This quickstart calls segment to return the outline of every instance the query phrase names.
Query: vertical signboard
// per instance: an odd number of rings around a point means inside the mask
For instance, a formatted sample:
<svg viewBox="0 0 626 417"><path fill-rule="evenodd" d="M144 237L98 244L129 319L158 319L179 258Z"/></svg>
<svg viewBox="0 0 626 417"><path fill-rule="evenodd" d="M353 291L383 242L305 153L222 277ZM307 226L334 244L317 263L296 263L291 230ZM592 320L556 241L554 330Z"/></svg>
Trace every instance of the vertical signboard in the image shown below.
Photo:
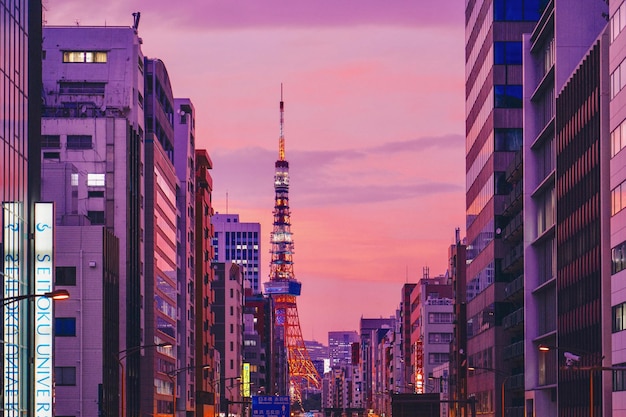
<svg viewBox="0 0 626 417"><path fill-rule="evenodd" d="M52 404L53 362L52 358L53 350L52 338L53 302L51 298L41 296L35 298L34 335L34 398L36 417L52 417ZM34 267L35 295L42 295L53 290L53 274L54 266L53 262L54 226L54 210L53 203L35 203L35 244Z"/></svg>
<svg viewBox="0 0 626 417"><path fill-rule="evenodd" d="M4 305L3 313L4 331L4 374L3 383L4 395L3 408L5 417L18 417L20 410L20 377L25 371L23 364L24 360L20 344L20 328L21 316L18 302L10 302ZM3 277L4 285L3 298L6 299L20 295L20 286L22 247L22 231L23 227L22 204L17 202L4 202L3 207L3 245L4 249L3 268Z"/></svg>
<svg viewBox="0 0 626 417"><path fill-rule="evenodd" d="M242 377L242 396L245 397L250 397L250 363L243 362Z"/></svg>

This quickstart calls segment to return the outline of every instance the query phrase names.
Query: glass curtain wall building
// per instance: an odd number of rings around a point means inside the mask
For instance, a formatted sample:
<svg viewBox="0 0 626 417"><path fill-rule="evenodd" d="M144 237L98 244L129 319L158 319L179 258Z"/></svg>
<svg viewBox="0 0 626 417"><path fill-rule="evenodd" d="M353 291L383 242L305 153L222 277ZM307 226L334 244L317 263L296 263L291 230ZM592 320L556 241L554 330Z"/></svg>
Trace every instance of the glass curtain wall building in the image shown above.
<svg viewBox="0 0 626 417"><path fill-rule="evenodd" d="M506 407L523 405L523 364L506 362L504 352L510 350L523 326L523 307L504 300L504 287L523 273L523 253L519 241L503 239L502 233L513 219L503 212L509 201L515 200L522 186L512 187L507 178L507 169L513 161L522 144L522 34L532 30L541 13L546 0L467 0L466 5L466 209L467 245L466 295L467 321L467 364L477 369L468 373L468 395L477 398L476 412L488 416L503 415L501 389L505 378L509 379L509 390L515 389L506 399ZM516 387L510 384L521 381Z"/></svg>
<svg viewBox="0 0 626 417"><path fill-rule="evenodd" d="M40 104L39 100L41 88L41 1L28 0L0 1L0 96L0 196L2 200L3 218L0 246L3 256L1 276L3 283L3 298L29 293L34 289L32 277L34 272L31 260L33 242L27 238L33 229L32 215L34 204L39 198L39 168ZM5 394L1 405L5 415L14 416L26 414L35 405L30 403L31 372L28 368L28 344L32 342L24 331L12 335L7 326L7 320L3 319L5 325L3 336L4 377L8 377L6 360L10 348L14 355L14 377L10 385L16 389L15 395L8 395L9 383L4 380ZM11 305L20 329L28 329L29 317L25 303ZM8 279L14 281L16 292L7 292L12 287L6 284ZM12 254L12 261L6 258L7 254Z"/></svg>

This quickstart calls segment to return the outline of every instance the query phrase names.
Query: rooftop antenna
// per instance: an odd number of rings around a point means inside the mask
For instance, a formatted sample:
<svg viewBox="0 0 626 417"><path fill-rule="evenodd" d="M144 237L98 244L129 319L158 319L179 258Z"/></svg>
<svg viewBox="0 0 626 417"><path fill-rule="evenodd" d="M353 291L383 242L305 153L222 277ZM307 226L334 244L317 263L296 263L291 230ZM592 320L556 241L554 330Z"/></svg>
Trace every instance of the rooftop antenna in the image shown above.
<svg viewBox="0 0 626 417"><path fill-rule="evenodd" d="M280 127L279 150L279 160L284 162L285 158L285 149L284 126L284 113L283 90L283 85L281 82L281 89L280 112Z"/></svg>
<svg viewBox="0 0 626 417"><path fill-rule="evenodd" d="M132 27L136 33L137 29L138 31L139 20L140 22L140 12L134 12L132 13L133 19L133 25Z"/></svg>
<svg viewBox="0 0 626 417"><path fill-rule="evenodd" d="M228 190L226 193L226 214L228 214Z"/></svg>

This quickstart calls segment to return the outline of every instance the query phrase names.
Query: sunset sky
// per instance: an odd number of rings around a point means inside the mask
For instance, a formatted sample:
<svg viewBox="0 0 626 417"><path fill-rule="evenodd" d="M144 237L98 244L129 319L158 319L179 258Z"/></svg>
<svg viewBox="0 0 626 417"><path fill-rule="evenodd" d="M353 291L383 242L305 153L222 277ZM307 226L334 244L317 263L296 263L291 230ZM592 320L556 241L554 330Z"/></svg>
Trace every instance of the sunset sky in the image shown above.
<svg viewBox="0 0 626 417"><path fill-rule="evenodd" d="M189 97L196 107L196 146L208 150L214 164L214 210L221 213L239 213L241 221L262 223L262 278L267 281L274 200L273 175L278 152L280 84L284 84L286 157L290 164L290 207L295 246L295 275L304 286L297 302L303 338L327 343L328 331L359 330L359 319L394 316L404 282L417 282L426 266L434 277L447 269L447 251L457 226L465 236L464 53L464 0L423 1L419 0L252 0L122 1L44 0L46 25L132 26L132 12L141 11L139 30L144 55L162 60L168 69L175 97Z"/></svg>

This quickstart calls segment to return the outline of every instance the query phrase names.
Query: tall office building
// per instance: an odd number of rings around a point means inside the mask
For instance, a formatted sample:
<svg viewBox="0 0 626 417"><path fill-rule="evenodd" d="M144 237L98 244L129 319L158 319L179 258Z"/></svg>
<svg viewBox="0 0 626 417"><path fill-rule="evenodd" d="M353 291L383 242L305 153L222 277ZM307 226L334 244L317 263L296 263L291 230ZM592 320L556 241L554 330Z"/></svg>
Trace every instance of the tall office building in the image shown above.
<svg viewBox="0 0 626 417"><path fill-rule="evenodd" d="M138 416L139 362L142 353L138 346L145 345L143 308L144 246L143 234L145 229L143 204L144 118L143 104L144 64L136 27L44 27L43 60L43 107L41 152L43 181L59 180L45 187L46 199L56 202L57 224L87 224L104 226L119 240L119 306L118 337L111 336L109 327L90 326L89 317L74 311L77 333L58 345L56 367L67 369L68 380L56 388L56 414L74 415L75 409L62 401L63 394L74 391L86 401L80 405L86 407L88 394L97 405L97 392L82 393L82 386L91 378L100 379L104 387L115 384L115 394L122 374L128 393L113 396L113 401L126 409L126 416ZM84 339L96 344L99 339L102 348L101 373L93 371L99 362L77 362L70 349L78 347ZM90 270L78 270L76 279L82 283L93 277ZM172 350L160 347L159 356L172 358ZM104 302L108 309L116 300L106 298ZM109 358L122 358L123 367ZM70 288L71 295L77 288ZM107 413L118 413L109 409Z"/></svg>
<svg viewBox="0 0 626 417"><path fill-rule="evenodd" d="M532 30L541 13L545 0L467 0L466 5L466 47L465 51L466 73L466 199L467 255L466 285L467 333L467 363L475 368L485 368L468 373L467 395L476 398L477 412L487 416L503 415L500 387L505 377L520 371L513 364L505 361L504 351L514 340L507 330L524 324L519 318L523 313L522 307L503 302L504 286L521 273L523 252L518 241L508 242L501 238L501 232L512 219L504 217L504 208L512 193L516 192L507 181L506 171L522 144L522 34ZM507 396L508 404L523 402L523 384ZM503 324L506 320L509 324L506 330Z"/></svg>
<svg viewBox="0 0 626 417"><path fill-rule="evenodd" d="M0 248L3 254L0 276L2 280L3 298L33 293L35 289L33 276L35 271L29 235L34 232L33 206L39 199L40 164L39 157L41 74L41 28L42 8L40 0L22 0L10 1L0 0L0 13L2 20L0 35L0 135L0 199L2 203L3 232L0 236ZM3 350L4 354L3 381L4 392L2 406L5 416L16 416L33 413L33 370L28 366L32 351L28 329L33 317L29 315L27 303L13 303L4 307ZM50 391L46 396L50 405L53 398ZM19 325L20 332L10 331Z"/></svg>
<svg viewBox="0 0 626 417"><path fill-rule="evenodd" d="M609 5L610 25L609 70L611 79L619 81L611 92L610 115L610 170L611 214L610 227L611 231L610 244L612 253L611 278L611 295L612 317L611 323L612 337L612 366L626 366L626 300L626 214L626 167L626 108L626 91L622 91L626 83L626 79L617 76L626 68L626 12L626 1L611 1ZM615 374L615 382L612 395L613 416L617 416L626 414L626 372L618 370Z"/></svg>
<svg viewBox="0 0 626 417"><path fill-rule="evenodd" d="M245 278L249 283L255 294L261 292L260 285L260 270L259 266L261 261L260 250L261 245L259 240L261 229L260 223L240 222L239 214L224 214L216 213L212 218L212 222L214 229L214 234L213 245L215 249L215 261L220 262L226 262L230 261L242 266Z"/></svg>
<svg viewBox="0 0 626 417"><path fill-rule="evenodd" d="M549 3L534 31L524 36L523 51L525 85L524 90L524 248L525 252L524 279L525 332L524 337L526 402L527 413L544 413L557 416L610 415L610 373L594 371L591 376L588 368L610 365L610 336L608 328L610 304L609 300L608 209L608 40L602 34L606 27L606 2L570 1L556 0ZM580 362L566 361L567 351L580 357ZM573 369L586 366L587 371Z"/></svg>
<svg viewBox="0 0 626 417"><path fill-rule="evenodd" d="M370 409L374 407L376 390L374 382L376 378L375 371L376 371L377 351L379 340L378 336L379 332L385 333L395 327L395 316L387 318L361 318L359 332L360 340L359 345L360 351L359 355L362 380L362 389L363 395L362 399L364 408Z"/></svg>
<svg viewBox="0 0 626 417"><path fill-rule="evenodd" d="M328 334L328 354L330 361L330 366L350 364L352 360L352 344L359 342L359 334L355 331L330 331Z"/></svg>

